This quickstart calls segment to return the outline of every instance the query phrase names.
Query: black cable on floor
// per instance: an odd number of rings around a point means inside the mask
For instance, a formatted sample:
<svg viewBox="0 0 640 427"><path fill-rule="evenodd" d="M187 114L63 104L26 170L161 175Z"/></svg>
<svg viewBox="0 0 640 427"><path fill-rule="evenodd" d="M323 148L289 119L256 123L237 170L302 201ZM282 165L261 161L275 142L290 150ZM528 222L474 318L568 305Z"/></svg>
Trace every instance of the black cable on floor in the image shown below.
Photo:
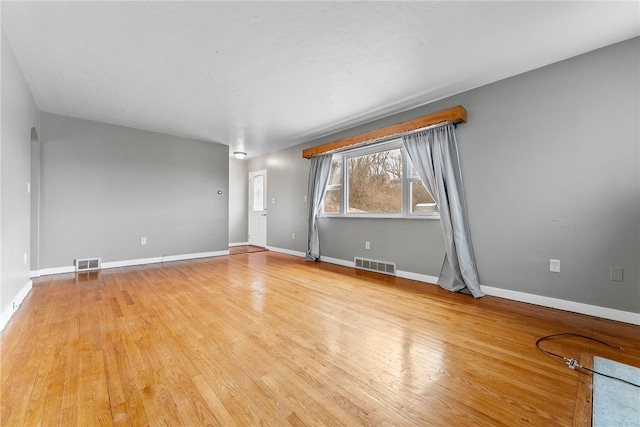
<svg viewBox="0 0 640 427"><path fill-rule="evenodd" d="M571 358L552 352L541 347L540 343L551 338L563 336L573 336L591 340L610 347L620 350L625 350L622 348L588 336L574 333L559 333L557 334L548 335L538 339L535 344L537 349L546 354L565 360L567 365L570 369L582 369L598 375L623 382L636 387L640 387L640 385L631 382L620 378L601 373L580 365L576 359Z"/></svg>

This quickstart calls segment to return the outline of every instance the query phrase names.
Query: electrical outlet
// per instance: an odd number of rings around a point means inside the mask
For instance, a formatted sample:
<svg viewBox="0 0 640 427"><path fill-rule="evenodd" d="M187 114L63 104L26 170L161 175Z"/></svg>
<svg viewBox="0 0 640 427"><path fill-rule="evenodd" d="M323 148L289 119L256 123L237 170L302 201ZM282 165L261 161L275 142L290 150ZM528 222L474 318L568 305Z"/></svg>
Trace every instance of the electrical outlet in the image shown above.
<svg viewBox="0 0 640 427"><path fill-rule="evenodd" d="M369 241L365 241L365 249L369 250L370 248L370 243Z"/></svg>
<svg viewBox="0 0 640 427"><path fill-rule="evenodd" d="M296 236L295 233L292 233L292 240L295 240Z"/></svg>
<svg viewBox="0 0 640 427"><path fill-rule="evenodd" d="M619 282L623 282L623 268L621 267L610 267L610 280L613 281Z"/></svg>
<svg viewBox="0 0 640 427"><path fill-rule="evenodd" d="M140 244L142 245L146 245L147 243L147 238L145 237L141 237L140 240Z"/></svg>
<svg viewBox="0 0 640 427"><path fill-rule="evenodd" d="M560 271L560 260L552 259L550 259L550 272L554 272L559 273Z"/></svg>
<svg viewBox="0 0 640 427"><path fill-rule="evenodd" d="M272 199L272 204L276 204L276 199L274 196Z"/></svg>
<svg viewBox="0 0 640 427"><path fill-rule="evenodd" d="M13 311L17 310L18 306L19 305L15 302L12 302L12 309Z"/></svg>

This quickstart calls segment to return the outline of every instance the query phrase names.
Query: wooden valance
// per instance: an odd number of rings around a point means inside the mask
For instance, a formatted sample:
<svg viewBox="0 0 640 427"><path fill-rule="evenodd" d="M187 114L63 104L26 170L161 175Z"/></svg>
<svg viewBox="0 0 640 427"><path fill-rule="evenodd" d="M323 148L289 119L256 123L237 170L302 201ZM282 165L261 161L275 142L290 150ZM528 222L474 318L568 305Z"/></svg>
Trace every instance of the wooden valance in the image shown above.
<svg viewBox="0 0 640 427"><path fill-rule="evenodd" d="M316 155L377 139L383 138L448 121L455 123L465 123L467 120L467 110L463 107L460 105L401 122L381 128L337 140L331 142L308 148L302 151L303 158L309 158Z"/></svg>

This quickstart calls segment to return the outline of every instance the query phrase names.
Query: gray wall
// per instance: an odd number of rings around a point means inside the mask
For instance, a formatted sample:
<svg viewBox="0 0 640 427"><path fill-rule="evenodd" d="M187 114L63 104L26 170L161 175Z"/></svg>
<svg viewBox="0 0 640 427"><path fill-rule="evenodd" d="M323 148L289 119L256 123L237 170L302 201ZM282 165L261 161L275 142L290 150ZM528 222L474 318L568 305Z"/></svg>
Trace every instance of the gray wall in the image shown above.
<svg viewBox="0 0 640 427"><path fill-rule="evenodd" d="M631 40L454 97L450 101L468 106L470 125L459 126L461 154L475 250L482 284L634 312L640 312L640 198L639 130L640 116L640 38ZM622 283L609 281L609 267L623 267L625 279ZM550 258L561 259L561 274L555 274L548 271Z"/></svg>
<svg viewBox="0 0 640 427"><path fill-rule="evenodd" d="M249 171L267 170L267 245L299 252L306 252L307 220L307 204L306 200L308 180L308 160L301 157L301 147L294 147L261 157L249 160ZM274 197L277 203L272 203ZM291 238L294 233L296 238Z"/></svg>
<svg viewBox="0 0 640 427"><path fill-rule="evenodd" d="M460 104L468 110L468 123L458 126L457 134L474 248L482 285L633 312L640 312L640 151L639 147L640 87L640 38L624 42L476 89L350 130L315 140L284 151L250 161L250 171L266 167L269 175L269 198L276 196L282 210L271 210L268 221L268 245L299 251L305 251L304 240L290 241L291 231L306 230L306 209L296 209L306 190L308 163L300 158L301 149ZM443 255L442 240L436 220L327 219L320 220L321 255L350 261L357 254L399 263L397 269L437 276ZM610 282L609 267L624 267L624 282ZM549 273L549 258L561 259L561 273ZM364 251L364 240L371 240L372 250Z"/></svg>
<svg viewBox="0 0 640 427"><path fill-rule="evenodd" d="M240 243L246 243L248 240L248 184L247 179L248 175L247 162L244 160L239 160L234 157L229 157L229 244Z"/></svg>
<svg viewBox="0 0 640 427"><path fill-rule="evenodd" d="M105 262L228 250L228 196L229 162L227 146L50 114L42 112L41 119L42 166L41 171L41 203L40 268L71 266L76 258L100 257ZM147 246L140 245L140 237L147 237Z"/></svg>
<svg viewBox="0 0 640 427"><path fill-rule="evenodd" d="M397 270L438 277L444 256L444 245L442 231L439 220L427 219L365 219L343 218L323 218L319 222L321 255L329 257L352 261L355 256L377 260L397 263ZM370 250L365 249L365 241L370 241Z"/></svg>
<svg viewBox="0 0 640 427"><path fill-rule="evenodd" d="M30 251L30 196L27 191L27 184L30 180L31 130L39 126L39 113L31 93L11 48L3 28L1 29L1 95L0 184L1 188L0 205L0 239L1 243L0 262L0 314L10 308L12 303L23 287L29 283L29 260L25 264L24 253L29 258Z"/></svg>

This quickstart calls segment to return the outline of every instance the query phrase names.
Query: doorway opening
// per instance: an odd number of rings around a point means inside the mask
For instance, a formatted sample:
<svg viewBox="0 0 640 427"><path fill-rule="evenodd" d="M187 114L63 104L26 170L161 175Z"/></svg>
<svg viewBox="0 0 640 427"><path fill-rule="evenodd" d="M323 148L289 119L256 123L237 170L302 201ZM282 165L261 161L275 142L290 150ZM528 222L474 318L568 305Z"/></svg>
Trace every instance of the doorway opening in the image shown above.
<svg viewBox="0 0 640 427"><path fill-rule="evenodd" d="M249 199L248 208L249 212L248 219L248 241L249 245L261 247L266 247L267 231L267 170L260 170L262 171L249 172Z"/></svg>

